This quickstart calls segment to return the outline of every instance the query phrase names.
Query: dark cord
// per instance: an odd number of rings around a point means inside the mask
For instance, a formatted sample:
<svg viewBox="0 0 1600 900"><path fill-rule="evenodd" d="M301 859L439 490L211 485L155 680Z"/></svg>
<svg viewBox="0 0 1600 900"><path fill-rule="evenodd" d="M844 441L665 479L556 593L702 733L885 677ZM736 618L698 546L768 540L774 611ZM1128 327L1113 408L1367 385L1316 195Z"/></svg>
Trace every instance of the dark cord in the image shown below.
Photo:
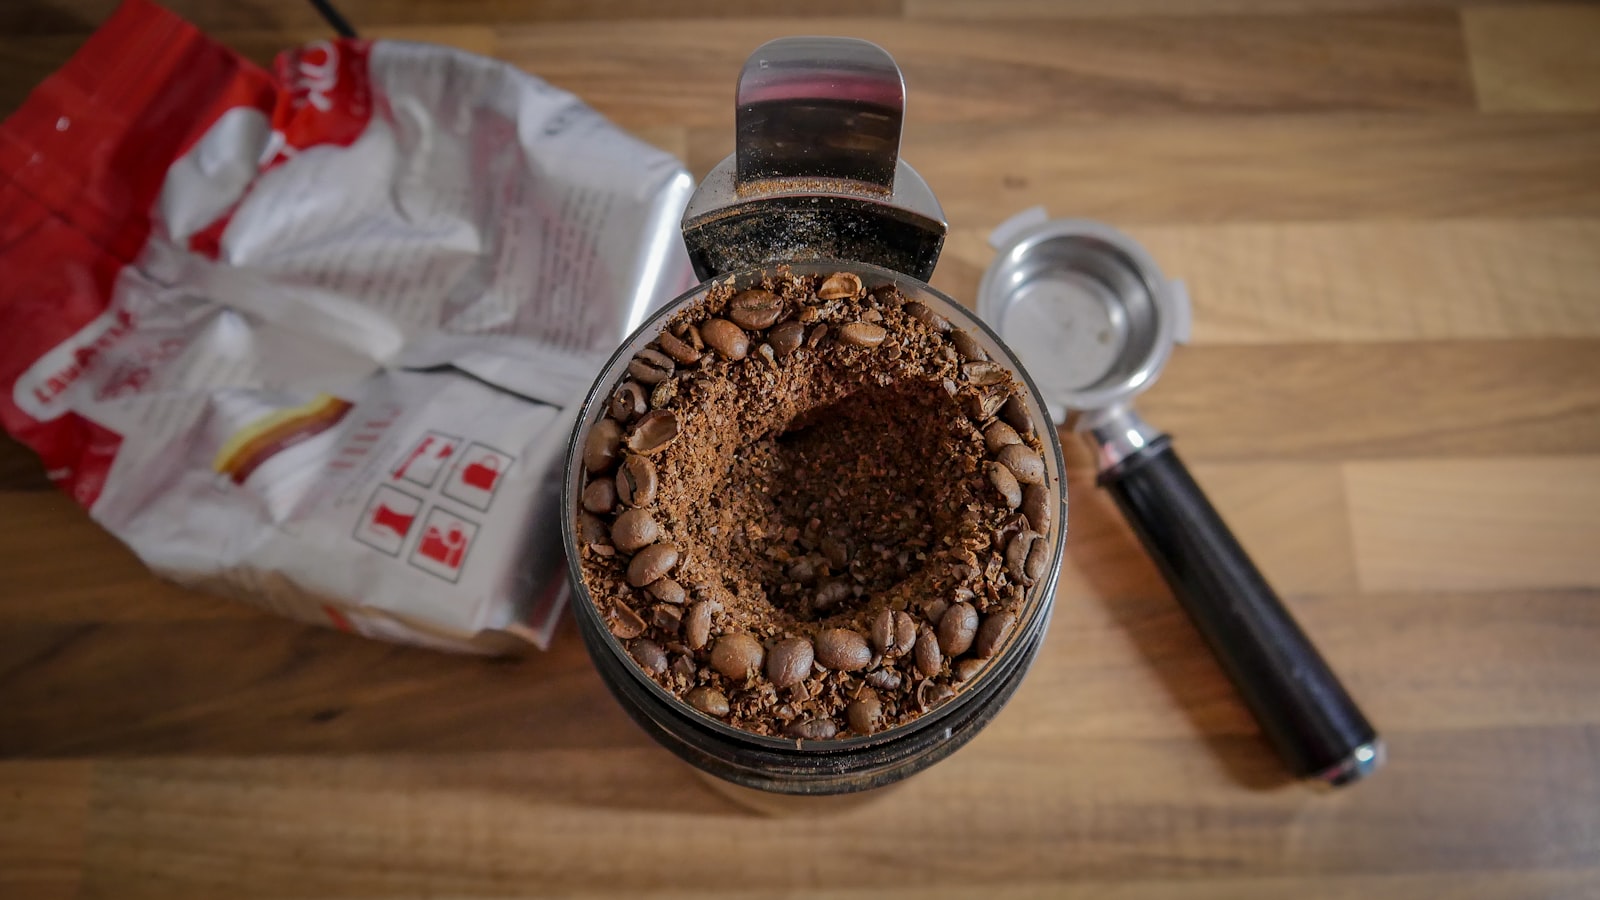
<svg viewBox="0 0 1600 900"><path fill-rule="evenodd" d="M311 4L334 31L340 36L346 38L352 38L357 37L357 33L345 18L332 4L329 0L310 0Z"/></svg>

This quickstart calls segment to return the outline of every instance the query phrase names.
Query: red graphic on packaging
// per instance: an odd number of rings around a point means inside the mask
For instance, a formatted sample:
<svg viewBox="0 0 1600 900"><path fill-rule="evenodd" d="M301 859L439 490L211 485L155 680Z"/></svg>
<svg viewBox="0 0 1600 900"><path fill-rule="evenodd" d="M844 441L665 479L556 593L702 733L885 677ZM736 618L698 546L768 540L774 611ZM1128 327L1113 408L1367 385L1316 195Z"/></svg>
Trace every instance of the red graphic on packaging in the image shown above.
<svg viewBox="0 0 1600 900"><path fill-rule="evenodd" d="M417 442L392 473L394 478L407 480L424 487L431 487L447 462L455 455L461 439L430 430Z"/></svg>
<svg viewBox="0 0 1600 900"><path fill-rule="evenodd" d="M478 529L476 524L435 506L427 512L422 528L422 533L409 559L413 565L448 581L455 582L458 578Z"/></svg>
<svg viewBox="0 0 1600 900"><path fill-rule="evenodd" d="M380 485L374 492L356 525L353 538L375 549L393 556L398 556L421 511L422 500L389 485Z"/></svg>
<svg viewBox="0 0 1600 900"><path fill-rule="evenodd" d="M480 511L487 511L500 483L516 458L479 443L472 443L461 455L460 460L444 484L443 493L447 496Z"/></svg>

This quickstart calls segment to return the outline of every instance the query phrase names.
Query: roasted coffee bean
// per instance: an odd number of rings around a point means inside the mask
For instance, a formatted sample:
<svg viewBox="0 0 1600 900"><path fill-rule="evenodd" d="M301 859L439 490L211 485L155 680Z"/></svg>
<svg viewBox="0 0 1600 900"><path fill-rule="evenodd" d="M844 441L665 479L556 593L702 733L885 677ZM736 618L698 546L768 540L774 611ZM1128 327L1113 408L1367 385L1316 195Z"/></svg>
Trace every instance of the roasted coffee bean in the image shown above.
<svg viewBox="0 0 1600 900"><path fill-rule="evenodd" d="M701 686L691 690L684 699L694 708L706 714L720 718L726 717L730 711L729 703L725 695L720 691L708 686Z"/></svg>
<svg viewBox="0 0 1600 900"><path fill-rule="evenodd" d="M987 361L989 356L977 339L964 330L956 329L950 333L951 341L959 355L969 361Z"/></svg>
<svg viewBox="0 0 1600 900"><path fill-rule="evenodd" d="M885 608L874 618L871 629L870 639L873 649L881 654L887 654L894 646L894 616L892 610Z"/></svg>
<svg viewBox="0 0 1600 900"><path fill-rule="evenodd" d="M1034 579L1028 576L1029 562L1036 544L1042 544L1042 538L1037 532L1026 530L1015 536L1005 550L1006 569L1016 583L1023 584L1031 584Z"/></svg>
<svg viewBox="0 0 1600 900"><path fill-rule="evenodd" d="M924 614L929 624L936 626L941 620L950 605L948 601L941 599L935 599L925 603L923 607Z"/></svg>
<svg viewBox="0 0 1600 900"><path fill-rule="evenodd" d="M1030 437L1034 434L1034 425L1025 403L1019 395L1012 395L1007 398L1001 412L1002 418L1016 430L1019 435L1025 438Z"/></svg>
<svg viewBox="0 0 1600 900"><path fill-rule="evenodd" d="M984 660L968 658L959 662L954 667L955 680L964 682L972 679L979 673L986 664Z"/></svg>
<svg viewBox="0 0 1600 900"><path fill-rule="evenodd" d="M1039 540L1035 541L1030 549L1024 565L1025 583L1030 584L1042 579L1047 573L1050 551L1049 542L1041 535Z"/></svg>
<svg viewBox="0 0 1600 900"><path fill-rule="evenodd" d="M686 602L687 595L685 589L676 581L670 578L663 578L651 583L645 588L651 596L660 601L674 605L681 606Z"/></svg>
<svg viewBox="0 0 1600 900"><path fill-rule="evenodd" d="M624 381L613 393L608 404L608 414L620 423L627 423L645 413L648 409L645 391L638 383L631 381Z"/></svg>
<svg viewBox="0 0 1600 900"><path fill-rule="evenodd" d="M829 331L827 324L818 324L810 333L806 340L806 346L813 349L819 346Z"/></svg>
<svg viewBox="0 0 1600 900"><path fill-rule="evenodd" d="M811 674L814 652L811 642L804 637L790 637L779 641L768 651L765 669L768 680L777 688L781 690L801 683Z"/></svg>
<svg viewBox="0 0 1600 900"><path fill-rule="evenodd" d="M662 351L674 361L679 364L688 365L698 362L702 354L689 343L673 335L669 332L662 332L657 341Z"/></svg>
<svg viewBox="0 0 1600 900"><path fill-rule="evenodd" d="M898 689L902 680L900 674L892 669L879 669L868 673L864 678L865 682L873 687L883 691L893 691Z"/></svg>
<svg viewBox="0 0 1600 900"><path fill-rule="evenodd" d="M865 638L857 632L847 629L825 629L818 635L816 643L816 661L826 668L838 671L854 671L866 668L871 663L872 653Z"/></svg>
<svg viewBox="0 0 1600 900"><path fill-rule="evenodd" d="M1021 509L1032 529L1042 535L1047 535L1052 524L1054 499L1044 484L1030 484L1023 487Z"/></svg>
<svg viewBox="0 0 1600 900"><path fill-rule="evenodd" d="M1043 484L1045 479L1045 466L1039 454L1027 446L1020 444L1014 444L1002 448L996 455L996 460L1010 470L1019 484Z"/></svg>
<svg viewBox="0 0 1600 900"><path fill-rule="evenodd" d="M876 696L868 695L854 701L847 706L845 712L846 718L851 730L861 735L869 735L874 733L882 726L882 704Z"/></svg>
<svg viewBox="0 0 1600 900"><path fill-rule="evenodd" d="M1008 509L1015 509L1020 505L1022 498L1021 488L1011 470L996 462L986 464L987 474L990 482L1001 497Z"/></svg>
<svg viewBox="0 0 1600 900"><path fill-rule="evenodd" d="M830 610L854 595L850 585L842 581L832 581L820 588L813 600L813 608L819 611Z"/></svg>
<svg viewBox="0 0 1600 900"><path fill-rule="evenodd" d="M768 333L768 341L774 349L777 356L781 358L789 356L802 345L805 336L804 327L800 322L791 320L778 325Z"/></svg>
<svg viewBox="0 0 1600 900"><path fill-rule="evenodd" d="M584 489L582 495L582 507L589 512L597 514L610 514L616 502L616 493L613 483L609 480L602 478L597 478L589 483Z"/></svg>
<svg viewBox="0 0 1600 900"><path fill-rule="evenodd" d="M974 647L975 655L980 658L992 657L1005 642L1016 622L1017 616L1009 611L986 616L979 628Z"/></svg>
<svg viewBox="0 0 1600 900"><path fill-rule="evenodd" d="M622 426L612 419L606 418L595 423L586 439L583 459L585 467L591 475L609 471L616 462L619 455L622 438Z"/></svg>
<svg viewBox="0 0 1600 900"><path fill-rule="evenodd" d="M604 521L597 516L589 512L584 512L579 515L578 534L578 540L581 545L603 544L609 545L609 531Z"/></svg>
<svg viewBox="0 0 1600 900"><path fill-rule="evenodd" d="M700 325L700 332L705 342L723 358L731 360L741 360L748 354L750 347L748 336L737 325L725 319L712 318Z"/></svg>
<svg viewBox="0 0 1600 900"><path fill-rule="evenodd" d="M939 621L937 628L937 639L942 653L949 657L956 657L964 653L972 646L978 627L978 613L972 605L967 603L957 603L948 608Z"/></svg>
<svg viewBox="0 0 1600 900"><path fill-rule="evenodd" d="M625 604L618 602L613 606L608 623L608 629L617 638L627 640L639 637L645 631L646 623L636 612Z"/></svg>
<svg viewBox="0 0 1600 900"><path fill-rule="evenodd" d="M854 322L844 325L839 332L839 341L845 345L860 348L874 348L880 345L887 335L887 331L881 326L865 322Z"/></svg>
<svg viewBox="0 0 1600 900"><path fill-rule="evenodd" d="M748 633L737 632L720 637L713 646L710 661L713 668L726 677L741 683L761 670L765 651L759 641Z"/></svg>
<svg viewBox="0 0 1600 900"><path fill-rule="evenodd" d="M655 464L645 456L630 454L623 462L616 475L614 485L614 497L628 507L645 507L654 501L657 492L658 482Z"/></svg>
<svg viewBox="0 0 1600 900"><path fill-rule="evenodd" d="M643 670L651 674L656 675L666 673L668 663L665 652L656 642L646 639L641 639L633 642L629 648L629 653Z"/></svg>
<svg viewBox="0 0 1600 900"><path fill-rule="evenodd" d="M921 708L924 712L947 700L955 695L955 690L946 684L938 684L930 680L919 686L917 697Z"/></svg>
<svg viewBox="0 0 1600 900"><path fill-rule="evenodd" d="M729 301L725 311L726 317L742 328L759 331L772 326L783 313L783 302L778 296L766 290L753 289L740 292Z"/></svg>
<svg viewBox="0 0 1600 900"><path fill-rule="evenodd" d="M817 292L818 299L831 300L850 298L860 293L862 289L862 283L859 277L852 273L835 273L825 280Z"/></svg>
<svg viewBox="0 0 1600 900"><path fill-rule="evenodd" d="M696 663L688 654L679 653L672 659L671 670L675 678L680 682L684 684L692 683L697 671ZM682 645L678 645L681 650Z"/></svg>
<svg viewBox="0 0 1600 900"><path fill-rule="evenodd" d="M680 424L674 412L664 410L654 410L643 416L635 425L627 440L627 447L637 453L654 453L664 448L678 436L680 429Z"/></svg>
<svg viewBox="0 0 1600 900"><path fill-rule="evenodd" d="M1022 439L1011 426L1002 421L995 421L985 428L983 433L986 448L990 454L996 453L1005 447L1022 443Z"/></svg>
<svg viewBox="0 0 1600 900"><path fill-rule="evenodd" d="M690 606L684 626L685 643L693 650L701 650L709 641L713 613L717 607L716 602L702 600Z"/></svg>
<svg viewBox="0 0 1600 900"><path fill-rule="evenodd" d="M963 409L967 416L975 422L981 423L990 419L1002 408L1007 396L1003 391L992 388L981 388L963 397Z"/></svg>
<svg viewBox="0 0 1600 900"><path fill-rule="evenodd" d="M657 604L652 609L651 624L669 636L676 636L681 623L682 611L680 607L664 604Z"/></svg>
<svg viewBox="0 0 1600 900"><path fill-rule="evenodd" d="M915 644L914 657L916 667L923 675L931 678L939 673L942 661L942 653L939 647L937 639L932 629L924 627L920 630Z"/></svg>
<svg viewBox="0 0 1600 900"><path fill-rule="evenodd" d="M1001 383L1007 379L1008 373L1004 366L998 363L982 361L966 363L963 367L963 374L969 383L981 386L987 386Z"/></svg>
<svg viewBox="0 0 1600 900"><path fill-rule="evenodd" d="M640 351L629 363L627 369L630 375L640 383L652 385L658 384L672 377L676 371L672 358L658 350L647 348Z"/></svg>
<svg viewBox="0 0 1600 900"><path fill-rule="evenodd" d="M786 732L789 736L806 740L828 740L836 736L839 730L837 725L833 720L826 718L813 718L794 723L786 728Z"/></svg>
<svg viewBox="0 0 1600 900"><path fill-rule="evenodd" d="M679 552L675 545L668 543L656 543L638 551L629 563L626 575L628 582L635 587L642 587L668 574L678 561Z"/></svg>
<svg viewBox="0 0 1600 900"><path fill-rule="evenodd" d="M915 621L906 611L896 611L894 615L895 623L895 640L893 652L886 655L901 656L911 652L917 638L917 629Z"/></svg>
<svg viewBox="0 0 1600 900"><path fill-rule="evenodd" d="M949 320L920 302L909 302L903 308L906 313L929 328L937 332L949 332L952 326Z"/></svg>
<svg viewBox="0 0 1600 900"><path fill-rule="evenodd" d="M1020 513L1012 513L1003 520L1000 526L994 533L992 546L1005 546L1013 536L1028 527L1028 520ZM969 598L957 598L961 599L971 599Z"/></svg>
<svg viewBox="0 0 1600 900"><path fill-rule="evenodd" d="M668 380L655 385L650 393L649 406L654 409L664 409L675 397L677 392L678 384L677 380Z"/></svg>
<svg viewBox="0 0 1600 900"><path fill-rule="evenodd" d="M677 336L698 352L703 352L706 346L696 325L685 324L676 329Z"/></svg>
<svg viewBox="0 0 1600 900"><path fill-rule="evenodd" d="M640 509L630 509L618 515L611 527L611 542L620 550L626 553L631 553L654 543L661 534L660 526L649 511Z"/></svg>

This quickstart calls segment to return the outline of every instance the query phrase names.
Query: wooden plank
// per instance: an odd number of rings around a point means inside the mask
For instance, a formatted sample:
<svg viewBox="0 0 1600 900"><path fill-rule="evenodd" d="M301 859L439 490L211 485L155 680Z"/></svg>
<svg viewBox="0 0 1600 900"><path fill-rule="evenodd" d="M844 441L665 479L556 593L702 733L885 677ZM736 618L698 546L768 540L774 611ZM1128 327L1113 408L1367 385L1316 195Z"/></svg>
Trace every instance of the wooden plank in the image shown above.
<svg viewBox="0 0 1600 900"><path fill-rule="evenodd" d="M0 432L0 491L34 492L52 490L53 486L46 476L43 465L32 451L3 432Z"/></svg>
<svg viewBox="0 0 1600 900"><path fill-rule="evenodd" d="M1590 869L1600 862L1594 811L1600 804L1592 728L1551 728L1399 734L1385 783L1328 797L1303 790L1242 791L1210 755L1182 741L1106 740L1054 744L983 734L966 750L879 800L822 817L755 817L725 806L664 752L656 749L382 757L153 760L104 763L97 783L93 836L85 860L85 891L131 897L197 895L283 896L315 883L325 896L366 896L419 889L436 894L501 894L511 885L556 894L583 889L635 896L675 885L729 893L779 884L793 893L838 887L917 897L924 888L1102 880L1136 870L1143 879L1385 875Z"/></svg>
<svg viewBox="0 0 1600 900"><path fill-rule="evenodd" d="M1600 109L1600 6L1567 4L1525 8L1475 8L1462 11L1464 31L1471 51L1471 69L1481 109L1489 111L1592 111Z"/></svg>
<svg viewBox="0 0 1600 900"><path fill-rule="evenodd" d="M1351 463L1344 468L1359 580L1365 590L1491 590L1515 587L1600 588L1600 558L1594 538L1600 531L1600 459L1588 457L1478 460L1424 460Z"/></svg>
<svg viewBox="0 0 1600 900"><path fill-rule="evenodd" d="M1192 298L1194 344L1425 340L1471 338L1600 336L1600 221L1585 219L1507 221L1233 223L1183 226L1140 225L1127 232L1150 252L1168 277L1183 279ZM962 228L951 232L932 284L958 298L974 299L982 273L994 257L985 230Z"/></svg>
<svg viewBox="0 0 1600 900"><path fill-rule="evenodd" d="M627 127L694 125L731 130L734 82L745 59L760 43L792 33L846 34L872 40L892 53L905 73L911 120L920 123L1017 121L1077 115L1304 110L1446 110L1471 108L1472 99L1457 19L1447 12L1396 16L1266 17L1226 19L1122 19L1081 22L909 22L887 19L654 22L619 25L592 23L499 29L501 56L577 94Z"/></svg>
<svg viewBox="0 0 1600 900"><path fill-rule="evenodd" d="M1549 0L1117 0L1111 3L1100 0L906 0L906 16L920 18L988 19L999 18L1030 19L1172 16L1294 15L1339 12L1395 12L1444 9L1466 6L1511 6L1542 3Z"/></svg>
<svg viewBox="0 0 1600 900"><path fill-rule="evenodd" d="M93 763L79 762L6 762L0 762L0 896L43 899L79 897Z"/></svg>
<svg viewBox="0 0 1600 900"><path fill-rule="evenodd" d="M1600 214L1600 115L1293 115L1123 118L1069 123L1045 121L988 125L922 125L913 111L903 146L903 157L926 177L950 221L959 227L989 228L1023 208L1041 204L1057 215L1095 218L1121 225L1350 219L1518 218ZM690 135L690 168L700 176L732 149L731 128L695 128Z"/></svg>

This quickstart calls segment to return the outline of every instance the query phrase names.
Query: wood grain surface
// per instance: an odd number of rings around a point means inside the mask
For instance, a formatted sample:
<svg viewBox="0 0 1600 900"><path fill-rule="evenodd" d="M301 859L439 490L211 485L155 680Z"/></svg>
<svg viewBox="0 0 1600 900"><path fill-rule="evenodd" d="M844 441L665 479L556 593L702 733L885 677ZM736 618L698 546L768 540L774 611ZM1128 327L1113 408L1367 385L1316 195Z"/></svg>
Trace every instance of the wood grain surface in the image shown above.
<svg viewBox="0 0 1600 900"><path fill-rule="evenodd" d="M343 0L337 4L366 35L441 42L504 58L574 92L701 174L731 149L733 77L751 48L779 34L824 33L870 37L897 55L911 92L904 156L929 178L954 226L934 284L969 300L990 257L987 230L1027 206L1110 221L1140 239L1194 295L1195 332L1140 408L1175 437L1201 483L1389 741L1391 764L1370 782L1330 795L1285 782L1258 731L1093 476L1090 457L1069 434L1070 544L1054 621L1038 663L1011 704L969 747L910 782L853 808L764 817L726 800L635 728L602 687L568 621L547 654L486 661L389 646L281 620L159 581L48 482L28 451L0 437L0 897L658 896L663 897L1600 898L1600 8L1593 4L1407 0ZM114 0L16 0L0 6L0 112L8 112L114 8ZM171 6L257 61L325 31L301 0L171 1Z"/></svg>

